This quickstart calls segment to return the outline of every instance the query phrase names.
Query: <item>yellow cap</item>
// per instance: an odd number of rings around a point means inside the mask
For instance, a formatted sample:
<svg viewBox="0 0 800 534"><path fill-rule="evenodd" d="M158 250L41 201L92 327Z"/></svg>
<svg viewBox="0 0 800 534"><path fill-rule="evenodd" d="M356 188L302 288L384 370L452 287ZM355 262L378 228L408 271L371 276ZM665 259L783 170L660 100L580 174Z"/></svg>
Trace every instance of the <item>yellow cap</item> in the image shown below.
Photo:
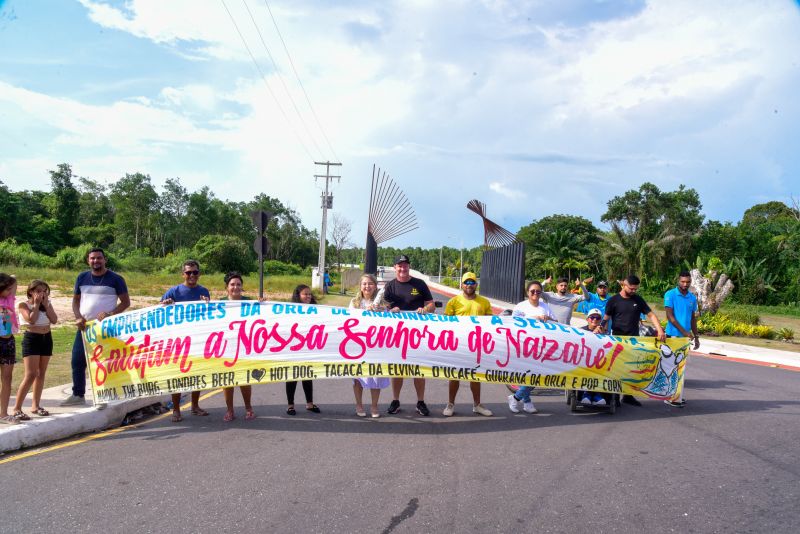
<svg viewBox="0 0 800 534"><path fill-rule="evenodd" d="M477 282L477 278L475 274L472 272L467 272L465 273L464 273L461 280L462 284L466 281L469 280L473 280Z"/></svg>

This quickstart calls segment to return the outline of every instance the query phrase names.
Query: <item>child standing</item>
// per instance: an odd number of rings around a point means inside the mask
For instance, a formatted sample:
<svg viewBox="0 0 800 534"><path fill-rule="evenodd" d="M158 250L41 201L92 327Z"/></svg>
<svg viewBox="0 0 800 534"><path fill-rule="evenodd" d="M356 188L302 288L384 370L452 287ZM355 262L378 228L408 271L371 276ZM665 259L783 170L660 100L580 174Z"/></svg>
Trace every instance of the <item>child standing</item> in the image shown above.
<svg viewBox="0 0 800 534"><path fill-rule="evenodd" d="M10 397L13 369L16 362L16 348L14 334L19 330L15 312L15 295L17 287L16 278L5 273L0 273L0 423L9 424L16 424L20 421L8 414L8 406Z"/></svg>
<svg viewBox="0 0 800 534"><path fill-rule="evenodd" d="M51 415L40 404L45 379L45 375L53 350L53 341L51 331L51 324L57 323L57 316L50 300L50 286L42 280L33 280L29 285L27 291L27 302L19 303L19 313L22 321L27 327L23 337L22 348L25 375L17 391L13 417L21 421L30 420L29 416L22 411L22 405L29 390L33 385L33 391L31 409L33 414L43 417Z"/></svg>

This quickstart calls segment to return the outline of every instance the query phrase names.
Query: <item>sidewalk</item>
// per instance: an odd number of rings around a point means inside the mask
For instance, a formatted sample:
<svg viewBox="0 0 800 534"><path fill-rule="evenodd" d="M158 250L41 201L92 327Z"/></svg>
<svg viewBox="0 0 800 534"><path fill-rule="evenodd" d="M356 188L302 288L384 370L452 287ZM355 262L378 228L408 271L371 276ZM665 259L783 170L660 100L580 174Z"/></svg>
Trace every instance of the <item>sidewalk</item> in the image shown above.
<svg viewBox="0 0 800 534"><path fill-rule="evenodd" d="M60 407L58 403L72 393L72 384L68 384L44 389L41 404L51 415L47 417L38 417L30 413L31 392L27 397L22 410L30 416L32 420L15 425L0 425L0 453L16 450L27 447L32 447L83 433L98 431L121 425L126 414L161 401L167 402L167 397L150 397L141 399L114 401L106 404L104 409L98 409L93 406L93 397L90 387L86 394L87 405L81 406ZM9 412L12 413L15 397L11 396Z"/></svg>

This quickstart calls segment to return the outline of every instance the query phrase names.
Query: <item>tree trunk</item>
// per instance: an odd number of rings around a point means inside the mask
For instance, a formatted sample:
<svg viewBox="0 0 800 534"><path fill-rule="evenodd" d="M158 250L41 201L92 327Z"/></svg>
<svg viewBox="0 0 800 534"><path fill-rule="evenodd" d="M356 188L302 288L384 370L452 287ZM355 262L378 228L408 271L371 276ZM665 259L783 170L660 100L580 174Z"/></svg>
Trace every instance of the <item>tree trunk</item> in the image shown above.
<svg viewBox="0 0 800 534"><path fill-rule="evenodd" d="M692 280L691 285L691 289L698 299L698 305L700 313L708 313L715 314L734 288L734 285L726 274L721 274L715 285L713 279L717 277L715 272L710 273L712 278L704 277L698 269L692 269L691 274Z"/></svg>

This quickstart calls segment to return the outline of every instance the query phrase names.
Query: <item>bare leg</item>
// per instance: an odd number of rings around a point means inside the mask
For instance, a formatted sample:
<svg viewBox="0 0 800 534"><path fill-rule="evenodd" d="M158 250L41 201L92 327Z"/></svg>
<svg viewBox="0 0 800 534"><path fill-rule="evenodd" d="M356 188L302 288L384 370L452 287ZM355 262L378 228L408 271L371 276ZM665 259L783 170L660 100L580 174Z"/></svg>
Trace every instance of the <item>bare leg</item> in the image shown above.
<svg viewBox="0 0 800 534"><path fill-rule="evenodd" d="M356 413L363 413L363 404L362 400L363 396L363 385L357 380L353 380L353 388L356 406Z"/></svg>
<svg viewBox="0 0 800 534"><path fill-rule="evenodd" d="M32 409L35 411L41 408L41 399L47 370L51 356L40 356L39 361L39 367L37 376L33 386Z"/></svg>
<svg viewBox="0 0 800 534"><path fill-rule="evenodd" d="M424 401L425 385L425 379L421 378L414 378L414 385L416 392L418 401Z"/></svg>
<svg viewBox="0 0 800 534"><path fill-rule="evenodd" d="M233 415L234 411L234 390L233 386L228 388L224 388L223 391L227 412Z"/></svg>
<svg viewBox="0 0 800 534"><path fill-rule="evenodd" d="M481 382L470 382L470 389L472 394L473 400L474 405L478 406L481 402Z"/></svg>
<svg viewBox="0 0 800 534"><path fill-rule="evenodd" d="M460 386L460 382L456 380L450 380L448 387L448 398L450 404L454 404L456 398L457 392Z"/></svg>
<svg viewBox="0 0 800 534"><path fill-rule="evenodd" d="M252 386L248 385L240 386L240 389L246 411L252 411L251 399L252 395Z"/></svg>
<svg viewBox="0 0 800 534"><path fill-rule="evenodd" d="M381 389L377 388L370 388L371 400L371 413L374 415L379 414L379 410L378 406Z"/></svg>
<svg viewBox="0 0 800 534"><path fill-rule="evenodd" d="M21 411L24 400L37 377L39 364L39 356L28 356L23 358L24 366L24 377L20 384L17 392L15 405L14 408L14 413Z"/></svg>
<svg viewBox="0 0 800 534"><path fill-rule="evenodd" d="M393 396L393 400L399 401L399 398L403 384L403 378L391 378L391 385Z"/></svg>
<svg viewBox="0 0 800 534"><path fill-rule="evenodd" d="M12 375L14 366L9 364L0 364L0 417L4 417L8 416L8 407L10 398Z"/></svg>

